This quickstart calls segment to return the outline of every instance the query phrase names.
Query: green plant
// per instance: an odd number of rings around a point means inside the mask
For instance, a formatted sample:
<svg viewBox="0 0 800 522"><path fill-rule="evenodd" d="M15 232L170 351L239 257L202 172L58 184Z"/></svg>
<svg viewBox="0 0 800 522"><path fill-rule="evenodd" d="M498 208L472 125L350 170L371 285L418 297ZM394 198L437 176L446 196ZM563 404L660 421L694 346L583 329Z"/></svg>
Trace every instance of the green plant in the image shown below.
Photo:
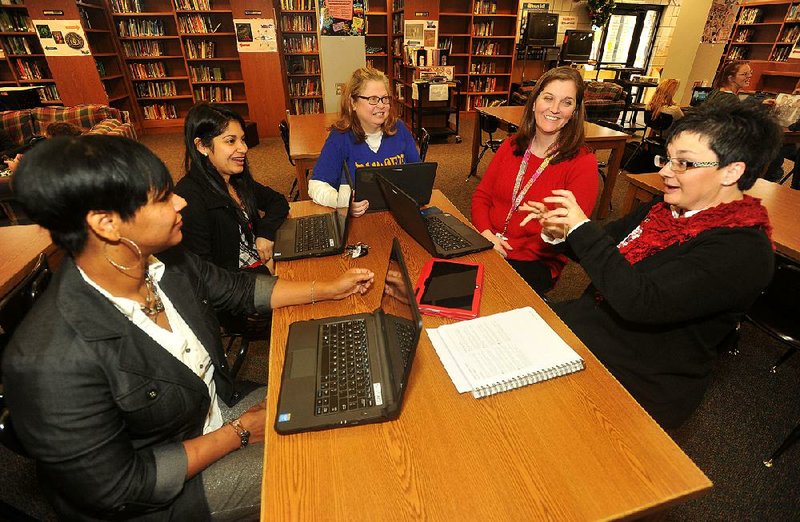
<svg viewBox="0 0 800 522"><path fill-rule="evenodd" d="M587 5L587 11L592 23L593 28L603 27L607 22L611 16L615 4L615 0L588 0Z"/></svg>

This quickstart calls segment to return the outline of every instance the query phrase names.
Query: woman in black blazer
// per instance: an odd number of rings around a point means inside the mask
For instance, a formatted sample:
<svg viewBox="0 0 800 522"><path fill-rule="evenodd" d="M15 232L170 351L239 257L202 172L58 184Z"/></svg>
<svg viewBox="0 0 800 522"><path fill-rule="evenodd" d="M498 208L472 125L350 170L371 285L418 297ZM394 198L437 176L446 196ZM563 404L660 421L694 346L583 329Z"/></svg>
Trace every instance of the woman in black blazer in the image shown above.
<svg viewBox="0 0 800 522"><path fill-rule="evenodd" d="M6 398L14 419L14 429L28 453L36 460L41 487L63 520L204 520L214 518L254 519L258 517L265 424L264 387L242 399L248 406L233 408L239 398L227 370L214 308L240 314L366 292L374 275L365 269L353 269L330 281L303 282L282 280L270 275L225 270L180 247L184 199L173 193L172 179L164 164L142 145L126 138L99 135L50 139L24 156L15 177L15 193L32 220L49 230L54 242L69 254L58 274L16 331L4 353L2 367Z"/></svg>

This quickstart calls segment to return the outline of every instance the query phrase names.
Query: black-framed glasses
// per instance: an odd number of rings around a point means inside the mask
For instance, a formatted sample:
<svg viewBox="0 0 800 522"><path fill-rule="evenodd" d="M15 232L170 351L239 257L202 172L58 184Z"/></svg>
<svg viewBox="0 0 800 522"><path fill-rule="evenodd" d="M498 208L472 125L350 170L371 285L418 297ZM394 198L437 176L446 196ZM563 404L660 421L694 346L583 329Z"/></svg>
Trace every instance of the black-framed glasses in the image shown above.
<svg viewBox="0 0 800 522"><path fill-rule="evenodd" d="M708 167L715 167L720 165L718 161L705 161L701 162L665 157L667 156L656 155L654 158L654 162L655 166L662 168L668 165L673 172L679 173L684 172L689 168Z"/></svg>
<svg viewBox="0 0 800 522"><path fill-rule="evenodd" d="M356 97L367 101L369 105L373 106L378 105L379 102L385 105L391 101L391 96L385 96L381 97L377 96L368 96L370 97L358 95Z"/></svg>

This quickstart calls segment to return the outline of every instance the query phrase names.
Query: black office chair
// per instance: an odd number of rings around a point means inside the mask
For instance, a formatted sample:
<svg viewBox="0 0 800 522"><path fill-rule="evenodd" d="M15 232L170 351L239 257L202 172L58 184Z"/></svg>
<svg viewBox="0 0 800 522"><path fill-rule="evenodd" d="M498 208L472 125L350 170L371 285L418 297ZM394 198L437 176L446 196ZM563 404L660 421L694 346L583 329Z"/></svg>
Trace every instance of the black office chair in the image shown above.
<svg viewBox="0 0 800 522"><path fill-rule="evenodd" d="M231 378L235 380L243 364L251 342L258 341L267 341L270 337L272 313L240 316L233 316L221 313L219 318L222 330L223 343L227 340L225 347L225 355L229 360L233 356L233 361L229 363ZM238 340L238 348L236 343Z"/></svg>
<svg viewBox="0 0 800 522"><path fill-rule="evenodd" d="M288 159L291 165L295 167L295 163L292 159L290 153L289 128L288 123L285 119L280 121L278 125L280 134L284 144ZM289 200L296 201L299 199L299 193L297 185L297 180L296 176L292 183L291 187L287 196Z"/></svg>
<svg viewBox="0 0 800 522"><path fill-rule="evenodd" d="M652 172L658 169L654 165L652 159L655 155L666 155L666 141L662 134L673 124L673 116L662 112L658 117L653 118L651 111L645 109L644 114L645 127L643 131L642 138L629 155L621 169L627 172L634 173ZM648 137L648 130L652 131ZM642 157L638 157L641 153Z"/></svg>
<svg viewBox="0 0 800 522"><path fill-rule="evenodd" d="M428 149L430 142L431 137L428 131L423 127L421 129L419 141L419 151L420 159L424 162L427 155Z"/></svg>
<svg viewBox="0 0 800 522"><path fill-rule="evenodd" d="M490 150L495 153L503 143L503 139L494 138L494 133L498 131L499 121L495 116L479 113L479 123L481 130L481 134L488 133L488 139L481 144L481 149L476 161L472 164L466 180L467 182L473 176L480 178L477 174L477 170L481 160L487 151Z"/></svg>

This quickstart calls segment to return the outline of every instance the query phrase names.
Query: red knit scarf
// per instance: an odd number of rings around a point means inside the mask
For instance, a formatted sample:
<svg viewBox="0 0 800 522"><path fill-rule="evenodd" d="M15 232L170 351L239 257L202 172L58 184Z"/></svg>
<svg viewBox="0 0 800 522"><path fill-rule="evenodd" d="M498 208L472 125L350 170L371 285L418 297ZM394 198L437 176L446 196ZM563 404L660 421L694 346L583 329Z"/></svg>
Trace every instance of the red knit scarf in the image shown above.
<svg viewBox="0 0 800 522"><path fill-rule="evenodd" d="M619 250L632 265L674 244L679 244L692 239L704 231L715 228L757 227L765 232L771 240L771 227L766 209L761 204L759 199L744 194L744 199L721 204L688 217L674 217L670 206L664 202L655 204L636 230L618 245Z"/></svg>

